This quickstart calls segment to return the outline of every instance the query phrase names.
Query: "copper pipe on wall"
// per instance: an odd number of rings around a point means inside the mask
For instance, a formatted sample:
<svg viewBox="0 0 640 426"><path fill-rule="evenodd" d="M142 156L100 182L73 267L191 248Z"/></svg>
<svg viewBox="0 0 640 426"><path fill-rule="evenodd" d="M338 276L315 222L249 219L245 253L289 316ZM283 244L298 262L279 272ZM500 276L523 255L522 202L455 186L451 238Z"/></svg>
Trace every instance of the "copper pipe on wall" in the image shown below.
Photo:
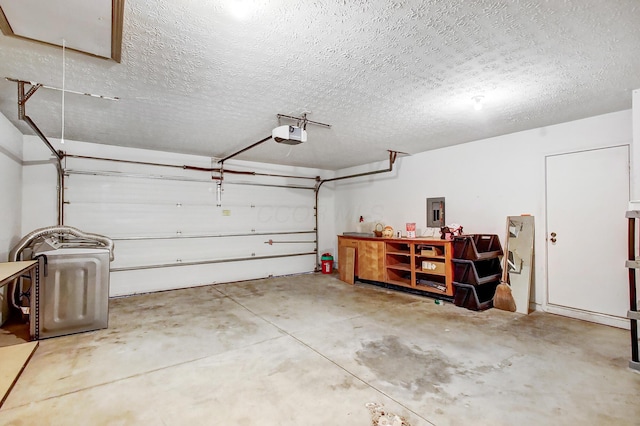
<svg viewBox="0 0 640 426"><path fill-rule="evenodd" d="M319 185L320 187L324 183L334 181L347 179L383 173L391 172L393 169L393 165L396 159L399 152L390 150L388 150L389 154L389 167L386 169L361 173L322 180Z"/></svg>
<svg viewBox="0 0 640 426"><path fill-rule="evenodd" d="M360 177L373 175L383 173L387 173L392 171L398 153L402 153L397 151L388 150L389 154L389 166L385 169L367 172L327 179L320 180L316 187L315 202L315 207L316 211L315 218L315 223L316 241L319 241L318 222L318 209L319 191L321 187L325 182L329 182ZM320 253L316 248L316 265L315 272L319 271L320 259Z"/></svg>

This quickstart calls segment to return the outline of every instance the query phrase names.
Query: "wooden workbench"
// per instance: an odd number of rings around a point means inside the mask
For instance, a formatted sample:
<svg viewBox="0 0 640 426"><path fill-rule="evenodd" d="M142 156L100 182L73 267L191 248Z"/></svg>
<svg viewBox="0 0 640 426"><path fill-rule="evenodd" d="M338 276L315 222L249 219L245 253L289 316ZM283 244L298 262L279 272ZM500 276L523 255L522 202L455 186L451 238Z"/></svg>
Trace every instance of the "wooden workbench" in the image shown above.
<svg viewBox="0 0 640 426"><path fill-rule="evenodd" d="M379 282L401 287L405 287L438 295L453 297L454 293L453 283L452 248L451 241L427 238L391 238L348 236L338 236L338 267L341 280L353 285L355 279Z"/></svg>

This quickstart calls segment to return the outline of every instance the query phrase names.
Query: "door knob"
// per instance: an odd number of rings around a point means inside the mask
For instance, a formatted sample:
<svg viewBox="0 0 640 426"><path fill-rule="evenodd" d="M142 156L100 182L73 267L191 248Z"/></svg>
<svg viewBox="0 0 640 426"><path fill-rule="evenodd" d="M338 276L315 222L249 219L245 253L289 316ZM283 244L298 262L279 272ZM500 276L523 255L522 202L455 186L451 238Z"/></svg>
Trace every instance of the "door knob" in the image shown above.
<svg viewBox="0 0 640 426"><path fill-rule="evenodd" d="M556 238L557 234L555 232L551 232L550 236L551 236L550 240L552 243L556 243Z"/></svg>

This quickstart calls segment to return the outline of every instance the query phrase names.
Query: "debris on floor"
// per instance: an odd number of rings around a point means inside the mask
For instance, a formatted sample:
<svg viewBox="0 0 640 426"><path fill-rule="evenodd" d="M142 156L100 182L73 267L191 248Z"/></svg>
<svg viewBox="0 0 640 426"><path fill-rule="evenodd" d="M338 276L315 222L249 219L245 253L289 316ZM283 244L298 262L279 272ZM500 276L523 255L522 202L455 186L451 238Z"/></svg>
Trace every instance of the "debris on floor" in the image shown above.
<svg viewBox="0 0 640 426"><path fill-rule="evenodd" d="M375 403L371 402L364 405L369 409L372 417L372 426L412 426L404 418L395 414L386 411L383 404Z"/></svg>

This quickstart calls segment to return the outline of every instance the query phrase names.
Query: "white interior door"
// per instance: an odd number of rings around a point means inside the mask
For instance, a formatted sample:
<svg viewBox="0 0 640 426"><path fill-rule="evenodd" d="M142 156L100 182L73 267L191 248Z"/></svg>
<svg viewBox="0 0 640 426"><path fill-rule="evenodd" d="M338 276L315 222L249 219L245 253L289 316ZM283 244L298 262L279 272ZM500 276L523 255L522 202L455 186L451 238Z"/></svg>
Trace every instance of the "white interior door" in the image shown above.
<svg viewBox="0 0 640 426"><path fill-rule="evenodd" d="M619 146L546 157L546 175L548 304L580 311L591 315L570 315L598 322L610 323L601 316L625 317L628 309L628 280L625 266L627 223L625 218L629 197L629 146Z"/></svg>

